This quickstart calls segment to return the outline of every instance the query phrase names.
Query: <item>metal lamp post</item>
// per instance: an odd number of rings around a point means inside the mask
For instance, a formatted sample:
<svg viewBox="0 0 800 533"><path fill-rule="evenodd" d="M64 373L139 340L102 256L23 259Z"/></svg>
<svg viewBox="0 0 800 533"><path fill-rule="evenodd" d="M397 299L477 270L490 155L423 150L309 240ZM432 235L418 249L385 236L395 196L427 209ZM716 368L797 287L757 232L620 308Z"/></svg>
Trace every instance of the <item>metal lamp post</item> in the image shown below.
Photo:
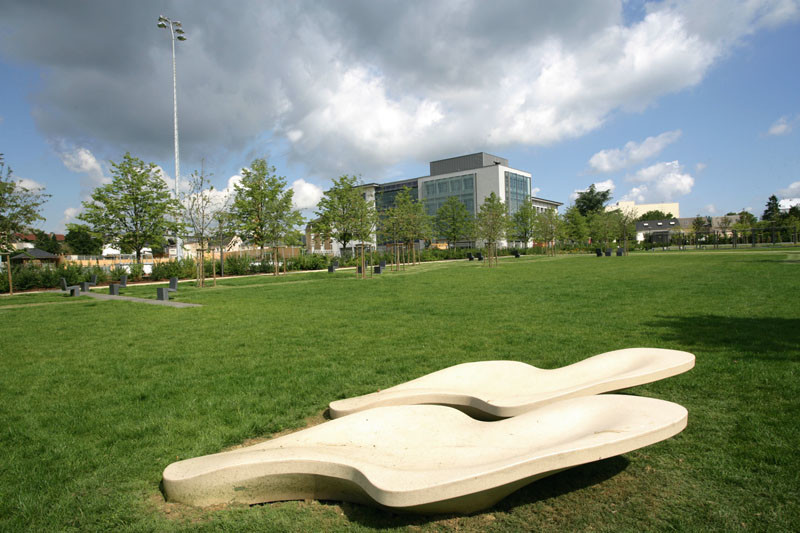
<svg viewBox="0 0 800 533"><path fill-rule="evenodd" d="M186 37L180 21L173 21L162 15L158 17L158 28L169 29L172 48L173 88L174 118L174 140L175 162L175 198L179 200L179 178L180 174L179 155L179 143L178 126L177 103L175 46L175 41L185 41ZM180 236L176 235L176 253L177 259L181 259L182 255L182 244Z"/></svg>

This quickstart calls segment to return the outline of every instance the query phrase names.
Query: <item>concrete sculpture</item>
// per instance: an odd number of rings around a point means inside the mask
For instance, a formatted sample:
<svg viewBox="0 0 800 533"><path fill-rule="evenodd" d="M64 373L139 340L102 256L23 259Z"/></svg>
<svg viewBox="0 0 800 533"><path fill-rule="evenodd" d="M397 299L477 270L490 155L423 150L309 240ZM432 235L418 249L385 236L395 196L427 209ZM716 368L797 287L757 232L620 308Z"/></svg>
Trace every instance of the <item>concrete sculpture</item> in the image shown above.
<svg viewBox="0 0 800 533"><path fill-rule="evenodd" d="M694 366L695 358L693 354L681 351L651 348L630 348L600 354L571 365L551 370L538 368L521 362L511 361L487 361L459 364L375 393L331 402L328 408L333 419L363 410L381 406L412 404L438 404L457 408L476 418L487 420L493 420L519 415L533 408L559 399L603 393L652 382L688 371Z"/></svg>
<svg viewBox="0 0 800 533"><path fill-rule="evenodd" d="M518 416L495 422L480 422L452 408L434 405L412 405L381 407L360 412L246 448L177 462L168 466L163 473L163 487L168 500L198 506L232 503L250 504L295 499L342 500L419 513L469 513L489 507L512 492L537 479L574 466L618 455L664 440L680 432L687 424L687 411L680 405L655 399L617 394L566 399L540 406Z"/></svg>

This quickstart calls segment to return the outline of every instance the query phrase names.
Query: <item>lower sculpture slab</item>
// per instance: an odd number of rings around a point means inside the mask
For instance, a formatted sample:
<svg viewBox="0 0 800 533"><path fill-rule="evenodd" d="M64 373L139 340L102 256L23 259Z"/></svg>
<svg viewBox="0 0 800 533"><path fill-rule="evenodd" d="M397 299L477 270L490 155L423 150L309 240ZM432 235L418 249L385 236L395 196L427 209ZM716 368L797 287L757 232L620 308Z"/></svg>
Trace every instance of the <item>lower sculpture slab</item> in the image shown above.
<svg viewBox="0 0 800 533"><path fill-rule="evenodd" d="M516 417L494 422L478 421L457 410L437 405L408 405L375 408L242 449L185 460L168 465L163 474L163 487L167 500L200 506L234 503L250 504L297 499L341 500L418 513L468 513L487 508L514 491L542 477L578 465L619 455L664 440L684 430L688 413L682 406L662 400L624 395L605 395L567 399L542 406Z"/></svg>
<svg viewBox="0 0 800 533"><path fill-rule="evenodd" d="M652 382L686 372L695 366L695 356L689 352L654 348L629 348L599 354L571 365L554 369L543 369L518 361L484 361L459 364L371 394L334 401L329 404L330 418L338 418L366 409L382 406L412 404L435 404L455 407L476 418L490 420L517 416L534 407L565 398L603 393Z"/></svg>

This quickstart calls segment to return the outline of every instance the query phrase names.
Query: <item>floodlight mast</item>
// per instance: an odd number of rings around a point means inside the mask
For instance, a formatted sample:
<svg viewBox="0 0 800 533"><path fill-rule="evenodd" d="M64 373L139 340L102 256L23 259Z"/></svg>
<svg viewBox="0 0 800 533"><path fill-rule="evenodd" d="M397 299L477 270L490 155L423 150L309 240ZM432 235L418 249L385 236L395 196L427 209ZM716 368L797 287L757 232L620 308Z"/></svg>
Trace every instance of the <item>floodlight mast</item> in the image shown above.
<svg viewBox="0 0 800 533"><path fill-rule="evenodd" d="M173 84L174 138L175 166L175 198L179 201L179 178L180 174L179 153L179 142L178 125L177 102L176 65L175 46L175 40L185 41L186 37L180 21L174 21L162 15L158 19L158 27L164 29L168 28L170 31L170 37L172 49ZM177 259L182 259L182 243L179 235L176 235L176 255Z"/></svg>

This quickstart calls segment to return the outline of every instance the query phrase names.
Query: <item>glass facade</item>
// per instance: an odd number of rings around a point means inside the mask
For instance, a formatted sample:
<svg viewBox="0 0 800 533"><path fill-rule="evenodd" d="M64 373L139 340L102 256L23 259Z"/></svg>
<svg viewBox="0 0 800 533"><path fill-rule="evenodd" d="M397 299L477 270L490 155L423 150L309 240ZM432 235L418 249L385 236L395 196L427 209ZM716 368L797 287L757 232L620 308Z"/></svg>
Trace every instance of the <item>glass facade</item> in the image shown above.
<svg viewBox="0 0 800 533"><path fill-rule="evenodd" d="M422 196L421 198L425 205L428 215L434 216L443 203L451 196L456 196L464 204L471 215L475 216L475 183L476 175L473 173L432 180L427 181L421 184L422 190Z"/></svg>
<svg viewBox="0 0 800 533"><path fill-rule="evenodd" d="M401 192L403 187L400 187L389 190L379 190L376 194L375 200L376 206L376 210L380 212L390 208L394 206L395 199L398 193ZM414 201L418 198L418 188L415 186L407 186L409 189L409 194Z"/></svg>
<svg viewBox="0 0 800 533"><path fill-rule="evenodd" d="M531 178L514 172L505 171L505 191L506 203L509 213L514 214L523 203L530 200L531 194Z"/></svg>

